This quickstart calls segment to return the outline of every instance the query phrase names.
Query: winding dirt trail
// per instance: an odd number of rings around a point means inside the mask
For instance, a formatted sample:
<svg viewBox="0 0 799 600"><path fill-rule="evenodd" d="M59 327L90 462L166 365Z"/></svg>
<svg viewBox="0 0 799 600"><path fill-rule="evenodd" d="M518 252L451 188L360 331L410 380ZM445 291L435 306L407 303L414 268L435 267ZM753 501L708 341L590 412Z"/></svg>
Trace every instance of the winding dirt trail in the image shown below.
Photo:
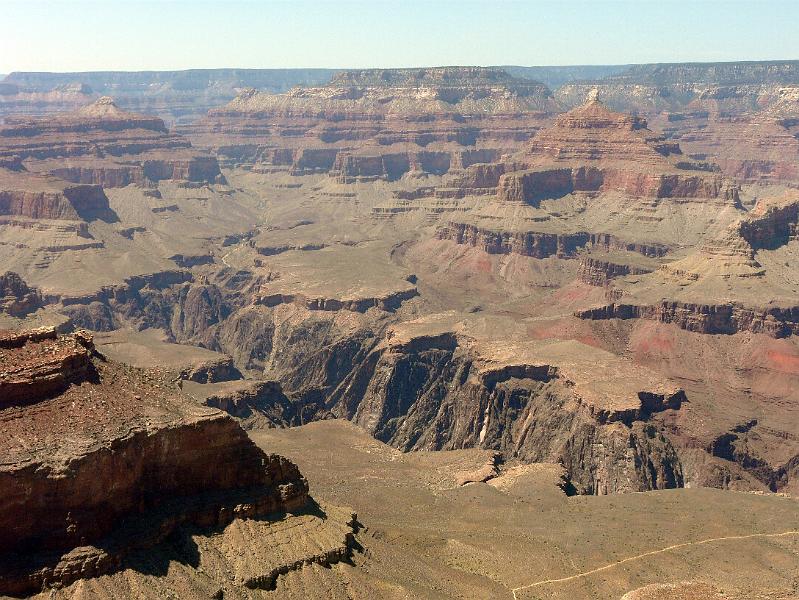
<svg viewBox="0 0 799 600"><path fill-rule="evenodd" d="M563 583L592 575L596 573L611 569L620 565L646 557L664 553L685 547L701 545L722 541L731 540L742 540L756 538L768 538L785 537L793 535L799 535L799 530L790 530L785 532L775 533L763 533L733 536L729 536L712 538L691 542L686 542L632 556L610 564L563 578L545 580L518 587L511 590L514 600L518 600L517 592L549 584Z"/></svg>

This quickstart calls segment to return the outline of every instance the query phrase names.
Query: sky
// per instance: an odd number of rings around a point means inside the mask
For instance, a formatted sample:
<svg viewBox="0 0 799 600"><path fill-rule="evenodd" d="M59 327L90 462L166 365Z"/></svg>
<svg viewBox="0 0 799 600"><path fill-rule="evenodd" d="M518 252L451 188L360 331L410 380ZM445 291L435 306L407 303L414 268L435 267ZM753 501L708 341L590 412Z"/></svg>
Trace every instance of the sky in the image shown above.
<svg viewBox="0 0 799 600"><path fill-rule="evenodd" d="M0 73L22 71L155 70L228 67L249 68L353 68L458 65L556 65L790 59L799 59L799 0L481 0L75 0L0 0Z"/></svg>

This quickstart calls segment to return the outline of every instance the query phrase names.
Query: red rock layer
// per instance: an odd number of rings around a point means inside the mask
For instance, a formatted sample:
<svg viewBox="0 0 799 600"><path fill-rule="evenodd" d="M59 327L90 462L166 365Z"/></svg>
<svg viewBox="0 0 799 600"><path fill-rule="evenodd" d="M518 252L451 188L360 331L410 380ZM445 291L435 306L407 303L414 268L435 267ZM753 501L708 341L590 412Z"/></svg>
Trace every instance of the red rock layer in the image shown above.
<svg viewBox="0 0 799 600"><path fill-rule="evenodd" d="M246 91L224 108L210 111L206 120L184 130L200 145L216 149L223 160L241 164L254 164L261 168L288 168L292 174L324 173L330 171L343 182L378 179L396 179L409 172L440 174L475 163L498 158L499 154L516 149L533 134L557 107L545 86L536 82L516 79L497 69L467 68L346 72L336 77L326 87L296 88L285 95Z"/></svg>
<svg viewBox="0 0 799 600"><path fill-rule="evenodd" d="M91 369L90 354L93 349L90 337L79 335L69 338L57 338L55 328L46 328L24 334L4 333L0 331L0 362L3 366L0 376L0 410L9 406L33 403L63 391L71 383L79 383L87 378Z"/></svg>
<svg viewBox="0 0 799 600"><path fill-rule="evenodd" d="M100 185L71 185L54 179L22 174L5 177L0 172L0 215L12 215L37 219L57 219L80 220L89 215L105 213L110 210L108 199Z"/></svg>
<svg viewBox="0 0 799 600"><path fill-rule="evenodd" d="M600 194L616 191L633 198L642 198L713 201L723 204L738 203L738 188L719 174L708 172L702 165L672 158L681 154L679 146L648 130L645 119L610 111L594 97L588 103L556 118L554 125L543 129L534 136L525 151L494 165L475 165L450 184L471 193L496 193L503 201L528 203L537 207L541 200L558 198L573 193Z"/></svg>
<svg viewBox="0 0 799 600"><path fill-rule="evenodd" d="M212 157L197 155L182 156L179 154L162 158L148 158L146 154L135 159L129 157L117 164L96 164L92 161L84 165L60 167L49 169L49 173L66 181L75 183L99 185L106 188L122 187L133 184L144 186L163 180L171 180L201 182L223 182L223 178L217 160Z"/></svg>
<svg viewBox="0 0 799 600"><path fill-rule="evenodd" d="M435 237L480 248L490 254L517 254L541 259L552 256L569 257L575 256L580 249L586 247L597 247L608 249L633 251L649 256L662 256L668 251L667 247L655 244L650 245L628 242L607 234L597 234L585 232L562 234L535 232L509 232L492 230L465 223L449 222L446 226L439 228Z"/></svg>
<svg viewBox="0 0 799 600"><path fill-rule="evenodd" d="M110 98L105 97L72 113L64 113L48 118L7 119L6 125L0 126L0 161L23 160L30 170L49 172L73 183L88 183L118 188L132 183L141 184L167 179L185 180L201 182L223 181L216 159L192 150L190 142L182 136L169 132L161 119L127 112L118 108Z"/></svg>
<svg viewBox="0 0 799 600"><path fill-rule="evenodd" d="M674 301L664 301L654 305L613 304L577 312L576 317L592 320L639 318L674 324L685 330L710 334L731 334L743 331L762 333L777 338L799 334L799 306L755 308L733 304L707 305Z"/></svg>
<svg viewBox="0 0 799 600"><path fill-rule="evenodd" d="M238 516L250 517L300 508L307 502L307 484L295 465L280 456L264 454L232 419L217 410L192 408L170 391L169 375L155 371L141 371L90 357L90 337L58 337L51 331L20 335L6 335L0 359L0 371L11 374L16 387L2 389L2 398L8 398L8 390L26 389L27 407L0 406L0 432L3 460L0 466L0 594L25 594L53 585L64 585L78 578L108 573L120 567L128 549L156 544L182 522L209 527L223 525ZM58 391L51 385L60 378Z"/></svg>

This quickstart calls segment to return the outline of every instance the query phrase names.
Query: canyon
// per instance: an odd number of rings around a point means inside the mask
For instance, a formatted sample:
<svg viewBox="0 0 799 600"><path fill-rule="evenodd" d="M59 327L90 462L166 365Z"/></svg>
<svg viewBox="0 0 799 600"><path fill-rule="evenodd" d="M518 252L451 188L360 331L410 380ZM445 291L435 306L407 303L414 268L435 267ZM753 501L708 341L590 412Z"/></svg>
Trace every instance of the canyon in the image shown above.
<svg viewBox="0 0 799 600"><path fill-rule="evenodd" d="M773 598L795 593L796 495L799 491L799 184L796 106L797 62L595 67L454 67L341 70L230 70L148 73L11 74L0 85L0 423L7 448L0 469L0 595L63 598L468 597L647 598L675 587L688 597L756 598L755 582L767 579ZM581 532L610 532L593 548ZM786 567L778 577L768 561Z"/></svg>

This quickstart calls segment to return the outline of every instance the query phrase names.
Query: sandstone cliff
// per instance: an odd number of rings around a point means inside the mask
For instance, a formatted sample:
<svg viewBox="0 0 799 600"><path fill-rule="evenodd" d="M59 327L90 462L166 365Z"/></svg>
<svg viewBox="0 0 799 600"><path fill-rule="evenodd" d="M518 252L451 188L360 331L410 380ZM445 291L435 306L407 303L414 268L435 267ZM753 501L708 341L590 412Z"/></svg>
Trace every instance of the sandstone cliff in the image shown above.
<svg viewBox="0 0 799 600"><path fill-rule="evenodd" d="M15 317L22 317L42 307L44 303L44 299L38 290L30 288L22 278L16 273L9 271L0 276L0 313L4 312Z"/></svg>
<svg viewBox="0 0 799 600"><path fill-rule="evenodd" d="M73 183L93 184L108 187L121 187L132 183L142 185L165 179L185 180L210 183L223 181L216 159L192 149L189 140L168 130L162 119L124 111L109 97L103 97L73 112L60 113L50 118L9 118L0 128L0 159L20 158L29 170L50 173Z"/></svg>
<svg viewBox="0 0 799 600"><path fill-rule="evenodd" d="M674 324L689 331L710 334L730 334L746 331L766 334L773 337L783 337L799 334L799 306L751 307L743 306L738 303L712 304L700 304L665 300L655 305L640 305L617 303L576 312L576 317L593 320L638 318Z"/></svg>
<svg viewBox="0 0 799 600"><path fill-rule="evenodd" d="M5 446L0 474L0 548L0 592L18 595L118 570L129 551L158 543L182 522L206 527L223 525L238 517L249 517L302 507L307 501L307 483L293 464L277 455L266 455L253 444L235 422L216 410L191 408L175 395L163 374L155 370L141 371L104 361L93 352L90 336L59 337L51 330L3 336L0 365L4 377L2 397L23 399L26 406L0 406L0 422Z"/></svg>
<svg viewBox="0 0 799 600"><path fill-rule="evenodd" d="M448 67L444 68L352 71L340 73L324 87L297 87L282 95L247 90L223 108L210 111L206 119L185 130L198 145L215 149L228 164L254 165L258 169L284 169L295 175L329 172L342 183L380 179L395 180L407 174L441 174L464 168L472 163L496 159L502 153L514 149L538 129L548 114L558 109L548 89L539 82L511 77L502 70L473 67Z"/></svg>

